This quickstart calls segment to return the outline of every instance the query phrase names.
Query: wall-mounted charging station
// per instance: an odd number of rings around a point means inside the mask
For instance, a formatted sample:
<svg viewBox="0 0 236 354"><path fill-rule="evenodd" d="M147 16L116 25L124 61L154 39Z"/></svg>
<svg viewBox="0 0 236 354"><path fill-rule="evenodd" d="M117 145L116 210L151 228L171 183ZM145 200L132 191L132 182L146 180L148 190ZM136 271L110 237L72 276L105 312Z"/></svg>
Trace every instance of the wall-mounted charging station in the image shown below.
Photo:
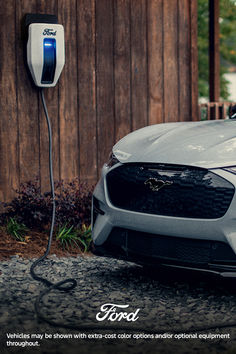
<svg viewBox="0 0 236 354"><path fill-rule="evenodd" d="M74 279L69 279L63 280L54 284L46 279L37 275L35 271L36 266L45 259L49 253L51 245L53 234L55 219L56 206L53 173L52 148L52 133L51 124L44 96L43 88L54 87L58 80L64 66L65 60L64 29L62 25L58 23L57 17L53 15L43 14L26 14L24 18L24 32L23 32L26 44L24 55L27 54L27 65L34 83L39 89L40 94L48 128L49 146L49 168L52 204L52 215L49 239L45 253L31 265L30 271L31 275L35 280L40 281L49 287L49 291L54 288L64 291L69 291L75 287L77 283ZM42 292L39 296L35 304L36 314L48 322L40 313L39 302L46 292Z"/></svg>
<svg viewBox="0 0 236 354"><path fill-rule="evenodd" d="M64 27L58 23L57 17L53 15L43 14L27 14L25 17L25 27L27 31L27 63L35 85L39 87L53 87L56 85L65 63Z"/></svg>

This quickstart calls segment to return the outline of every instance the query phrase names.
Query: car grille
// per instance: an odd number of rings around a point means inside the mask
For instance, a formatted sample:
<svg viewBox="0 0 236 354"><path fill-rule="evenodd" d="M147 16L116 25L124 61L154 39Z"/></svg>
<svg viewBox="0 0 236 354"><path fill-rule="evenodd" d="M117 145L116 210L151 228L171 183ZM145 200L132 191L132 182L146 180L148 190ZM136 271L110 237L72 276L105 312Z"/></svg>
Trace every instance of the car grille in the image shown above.
<svg viewBox="0 0 236 354"><path fill-rule="evenodd" d="M127 163L111 170L107 175L107 185L109 197L112 204L116 207L137 212L178 217L197 218L209 219L222 217L228 209L234 194L234 187L230 182L208 170L189 166L150 164L141 164Z"/></svg>
<svg viewBox="0 0 236 354"><path fill-rule="evenodd" d="M229 245L223 242L200 239L194 239L153 234L131 230L120 228L113 228L107 240L104 245L108 250L113 249L116 254L123 253L127 256L136 255L142 257L146 257L155 259L173 261L183 263L193 264L224 263L236 263L236 258L235 254Z"/></svg>

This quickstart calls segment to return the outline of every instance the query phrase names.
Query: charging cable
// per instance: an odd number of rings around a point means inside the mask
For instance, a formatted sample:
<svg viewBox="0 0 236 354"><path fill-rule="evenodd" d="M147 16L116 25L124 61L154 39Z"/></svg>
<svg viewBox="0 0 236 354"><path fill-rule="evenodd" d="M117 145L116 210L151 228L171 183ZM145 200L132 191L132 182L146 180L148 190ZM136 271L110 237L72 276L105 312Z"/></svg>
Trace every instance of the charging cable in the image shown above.
<svg viewBox="0 0 236 354"><path fill-rule="evenodd" d="M64 291L69 291L73 289L77 284L75 280L70 278L60 282L54 284L48 280L42 277L38 276L35 272L35 268L46 258L50 251L52 241L53 233L55 222L56 204L55 197L54 180L53 175L52 149L52 132L50 120L45 100L44 93L43 89L40 89L40 94L45 115L47 123L49 140L49 165L50 181L52 200L52 218L51 222L50 233L48 241L47 248L43 256L38 259L31 265L30 272L31 275L34 279L43 283L50 288L55 288ZM68 283L72 285L63 286Z"/></svg>
<svg viewBox="0 0 236 354"><path fill-rule="evenodd" d="M30 272L31 276L36 280L43 283L47 288L40 293L35 302L35 311L39 319L40 319L52 326L76 330L90 331L95 330L117 330L124 331L124 330L133 332L137 331L145 333L154 333L162 334L170 332L175 334L182 333L188 333L199 332L216 329L234 327L236 326L236 322L221 323L189 329L180 328L173 330L166 328L155 329L146 327L121 325L103 325L101 326L88 324L78 325L72 325L60 322L53 321L46 317L41 310L41 303L46 295L54 289L65 292L69 292L77 286L76 280L72 278L68 278L59 282L53 283L35 273L35 268L49 255L52 240L55 221L56 206L53 173L52 150L52 130L44 95L43 89L40 89L40 94L45 115L47 123L49 140L49 164L50 182L52 201L52 215L50 231L47 247L45 253L31 265Z"/></svg>

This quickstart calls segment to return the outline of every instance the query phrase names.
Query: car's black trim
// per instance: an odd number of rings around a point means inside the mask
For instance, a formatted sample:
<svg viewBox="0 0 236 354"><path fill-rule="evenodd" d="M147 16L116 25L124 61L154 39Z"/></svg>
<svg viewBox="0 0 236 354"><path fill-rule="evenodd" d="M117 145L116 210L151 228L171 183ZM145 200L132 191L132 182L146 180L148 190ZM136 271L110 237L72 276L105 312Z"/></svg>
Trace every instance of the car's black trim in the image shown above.
<svg viewBox="0 0 236 354"><path fill-rule="evenodd" d="M140 232L121 228L114 228L107 239L101 246L92 245L92 252L97 255L110 257L132 261L140 264L153 265L168 264L172 266L189 268L228 273L236 272L236 255L229 245L223 242L203 239L194 239L178 237L173 237Z"/></svg>

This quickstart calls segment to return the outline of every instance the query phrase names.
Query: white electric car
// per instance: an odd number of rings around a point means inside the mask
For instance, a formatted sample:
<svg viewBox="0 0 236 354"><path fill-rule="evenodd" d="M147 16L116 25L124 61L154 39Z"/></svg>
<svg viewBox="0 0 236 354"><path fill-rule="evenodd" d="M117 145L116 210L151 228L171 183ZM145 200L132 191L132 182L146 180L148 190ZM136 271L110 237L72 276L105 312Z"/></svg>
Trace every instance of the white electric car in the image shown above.
<svg viewBox="0 0 236 354"><path fill-rule="evenodd" d="M235 194L236 182L236 118L216 121L186 122L168 123L153 125L134 131L122 139L114 146L108 162L103 166L101 179L94 190L92 208L92 236L93 240L92 249L96 255L125 259L141 264L154 265L165 265L210 271L226 276L236 276L236 198Z"/></svg>

